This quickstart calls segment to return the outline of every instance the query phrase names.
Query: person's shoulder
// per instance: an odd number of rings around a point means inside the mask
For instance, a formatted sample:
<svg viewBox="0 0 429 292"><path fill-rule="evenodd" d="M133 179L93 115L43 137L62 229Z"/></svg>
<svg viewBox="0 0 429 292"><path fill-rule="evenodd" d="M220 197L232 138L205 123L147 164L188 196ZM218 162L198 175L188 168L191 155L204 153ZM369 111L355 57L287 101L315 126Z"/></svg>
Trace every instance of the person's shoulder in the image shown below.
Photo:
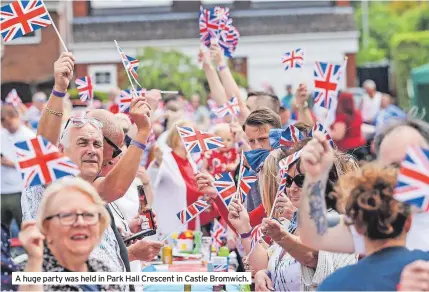
<svg viewBox="0 0 429 292"><path fill-rule="evenodd" d="M318 288L317 291L337 291L356 290L358 278L355 276L361 274L354 271L357 269L356 265L350 265L337 270L325 279Z"/></svg>
<svg viewBox="0 0 429 292"><path fill-rule="evenodd" d="M408 256L413 259L419 259L428 261L429 259L429 253L428 251L418 250L420 249L409 250Z"/></svg>

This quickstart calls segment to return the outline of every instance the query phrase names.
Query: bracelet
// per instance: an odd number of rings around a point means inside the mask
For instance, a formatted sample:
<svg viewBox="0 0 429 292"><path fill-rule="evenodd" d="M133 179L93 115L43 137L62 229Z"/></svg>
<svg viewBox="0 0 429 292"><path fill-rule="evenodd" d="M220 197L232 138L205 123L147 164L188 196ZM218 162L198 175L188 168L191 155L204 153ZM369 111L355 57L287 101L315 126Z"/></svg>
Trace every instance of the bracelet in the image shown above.
<svg viewBox="0 0 429 292"><path fill-rule="evenodd" d="M226 68L228 67L225 65L221 65L217 67L217 69L219 72L225 69Z"/></svg>
<svg viewBox="0 0 429 292"><path fill-rule="evenodd" d="M241 234L240 235L241 240L242 239L246 239L246 238L250 237L253 230L253 227L249 232Z"/></svg>
<svg viewBox="0 0 429 292"><path fill-rule="evenodd" d="M45 108L47 111L49 113L56 116L61 117L63 116L63 112L57 112L52 110L47 107L49 106L45 106Z"/></svg>
<svg viewBox="0 0 429 292"><path fill-rule="evenodd" d="M146 149L146 145L135 140L131 140L130 145L130 146L133 145L139 148L144 151Z"/></svg>
<svg viewBox="0 0 429 292"><path fill-rule="evenodd" d="M61 98L65 97L66 93L67 92L60 92L53 89L52 91L52 95L57 97Z"/></svg>

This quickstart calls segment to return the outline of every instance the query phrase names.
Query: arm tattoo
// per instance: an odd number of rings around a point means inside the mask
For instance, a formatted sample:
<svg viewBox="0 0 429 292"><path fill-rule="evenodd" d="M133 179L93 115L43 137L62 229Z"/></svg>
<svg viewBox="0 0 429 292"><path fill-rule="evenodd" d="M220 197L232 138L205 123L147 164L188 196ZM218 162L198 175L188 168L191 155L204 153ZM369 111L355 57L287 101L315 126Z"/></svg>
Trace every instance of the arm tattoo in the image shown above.
<svg viewBox="0 0 429 292"><path fill-rule="evenodd" d="M314 222L316 226L319 235L324 235L328 228L328 222L326 212L326 205L324 196L325 192L325 183L319 180L320 181L308 185L309 195L310 213L310 217Z"/></svg>

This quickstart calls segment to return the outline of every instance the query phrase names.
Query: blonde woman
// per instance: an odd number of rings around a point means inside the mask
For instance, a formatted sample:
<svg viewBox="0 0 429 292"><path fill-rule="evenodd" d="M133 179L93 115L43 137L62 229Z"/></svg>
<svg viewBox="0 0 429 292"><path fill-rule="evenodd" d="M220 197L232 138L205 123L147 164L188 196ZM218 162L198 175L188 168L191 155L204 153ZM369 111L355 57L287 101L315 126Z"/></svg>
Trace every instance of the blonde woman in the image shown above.
<svg viewBox="0 0 429 292"><path fill-rule="evenodd" d="M109 272L108 268L97 260L89 260L89 255L99 243L106 228L110 223L110 217L104 207L105 203L91 184L79 178L73 177L67 177L53 183L45 190L36 220L23 222L19 238L28 255L28 260L24 272ZM46 286L20 285L20 291L116 291L121 289L117 286L105 286L93 284L81 285L70 285L44 285Z"/></svg>

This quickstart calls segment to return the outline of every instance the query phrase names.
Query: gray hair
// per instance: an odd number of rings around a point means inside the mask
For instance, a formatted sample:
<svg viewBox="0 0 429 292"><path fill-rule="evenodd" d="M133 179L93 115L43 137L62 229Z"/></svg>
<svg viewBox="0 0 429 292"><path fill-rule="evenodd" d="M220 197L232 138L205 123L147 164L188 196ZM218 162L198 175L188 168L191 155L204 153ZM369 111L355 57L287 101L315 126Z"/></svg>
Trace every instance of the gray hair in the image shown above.
<svg viewBox="0 0 429 292"><path fill-rule="evenodd" d="M373 80L367 79L369 80L365 80L363 83L362 87L365 88L367 87L375 90L376 88L376 84Z"/></svg>

